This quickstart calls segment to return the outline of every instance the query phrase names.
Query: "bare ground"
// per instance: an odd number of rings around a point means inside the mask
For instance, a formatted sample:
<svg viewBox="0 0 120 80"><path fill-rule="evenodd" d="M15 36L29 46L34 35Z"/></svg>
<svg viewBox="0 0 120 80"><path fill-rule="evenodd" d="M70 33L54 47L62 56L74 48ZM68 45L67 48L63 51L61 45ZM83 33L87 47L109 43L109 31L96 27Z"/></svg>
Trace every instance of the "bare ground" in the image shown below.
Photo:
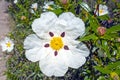
<svg viewBox="0 0 120 80"><path fill-rule="evenodd" d="M7 35L10 30L10 23L11 25L10 21L10 17L8 13L6 13L8 5L8 3L4 0L0 0L0 40L4 38L6 35L6 33ZM5 77L4 73L6 69L6 62L7 58L3 55L5 55L2 51L0 46L0 80L6 80L6 75Z"/></svg>

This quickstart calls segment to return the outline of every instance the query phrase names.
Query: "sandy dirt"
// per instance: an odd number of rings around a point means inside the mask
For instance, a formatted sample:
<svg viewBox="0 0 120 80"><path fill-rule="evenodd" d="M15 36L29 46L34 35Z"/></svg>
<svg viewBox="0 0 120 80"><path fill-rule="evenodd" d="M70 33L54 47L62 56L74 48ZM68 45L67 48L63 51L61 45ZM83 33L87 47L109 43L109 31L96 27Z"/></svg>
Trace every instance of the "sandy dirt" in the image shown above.
<svg viewBox="0 0 120 80"><path fill-rule="evenodd" d="M0 0L0 40L3 39L10 30L10 17L8 13L7 12L8 3L4 0ZM0 80L6 80L6 75L5 77L4 73L6 69L6 59L7 61L6 57L3 56L5 55L2 51L0 46Z"/></svg>

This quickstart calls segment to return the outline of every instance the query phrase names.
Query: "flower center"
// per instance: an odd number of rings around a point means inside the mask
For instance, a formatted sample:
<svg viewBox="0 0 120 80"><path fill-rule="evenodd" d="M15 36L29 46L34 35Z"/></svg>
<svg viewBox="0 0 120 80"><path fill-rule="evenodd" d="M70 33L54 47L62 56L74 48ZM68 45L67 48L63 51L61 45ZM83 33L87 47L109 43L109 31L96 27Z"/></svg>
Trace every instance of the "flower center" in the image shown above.
<svg viewBox="0 0 120 80"><path fill-rule="evenodd" d="M47 8L48 10L52 10L54 9L50 6L48 6Z"/></svg>
<svg viewBox="0 0 120 80"><path fill-rule="evenodd" d="M50 47L54 50L60 50L63 46L64 45L61 37L53 37L50 42Z"/></svg>
<svg viewBox="0 0 120 80"><path fill-rule="evenodd" d="M99 14L102 14L103 13L103 9L100 9L99 12Z"/></svg>
<svg viewBox="0 0 120 80"><path fill-rule="evenodd" d="M11 43L9 42L7 43L6 44L6 45L8 48L11 47Z"/></svg>

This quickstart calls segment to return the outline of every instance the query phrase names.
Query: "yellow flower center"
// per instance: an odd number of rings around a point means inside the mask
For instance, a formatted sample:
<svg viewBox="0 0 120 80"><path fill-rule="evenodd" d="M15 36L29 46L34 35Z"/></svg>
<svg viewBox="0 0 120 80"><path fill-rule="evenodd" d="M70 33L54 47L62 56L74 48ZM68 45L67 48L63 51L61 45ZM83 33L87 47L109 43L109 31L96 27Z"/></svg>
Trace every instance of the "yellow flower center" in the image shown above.
<svg viewBox="0 0 120 80"><path fill-rule="evenodd" d="M6 45L8 48L11 47L11 43L9 42L7 43L6 44Z"/></svg>
<svg viewBox="0 0 120 80"><path fill-rule="evenodd" d="M50 42L50 47L54 50L60 50L63 46L64 45L61 37L53 37Z"/></svg>
<svg viewBox="0 0 120 80"><path fill-rule="evenodd" d="M37 7L34 7L35 12L37 9Z"/></svg>
<svg viewBox="0 0 120 80"><path fill-rule="evenodd" d="M104 10L102 9L100 9L99 12L99 14L102 14Z"/></svg>
<svg viewBox="0 0 120 80"><path fill-rule="evenodd" d="M54 9L50 6L49 5L47 9L49 10L53 10Z"/></svg>

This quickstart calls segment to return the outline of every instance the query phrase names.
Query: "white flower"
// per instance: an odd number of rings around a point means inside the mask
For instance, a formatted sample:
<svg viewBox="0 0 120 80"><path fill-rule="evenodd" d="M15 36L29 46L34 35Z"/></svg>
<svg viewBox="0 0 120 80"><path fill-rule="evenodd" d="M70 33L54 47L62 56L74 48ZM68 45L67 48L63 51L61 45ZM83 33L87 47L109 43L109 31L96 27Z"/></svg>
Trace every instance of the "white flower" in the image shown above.
<svg viewBox="0 0 120 80"><path fill-rule="evenodd" d="M18 1L19 0L14 0L13 4L14 3L15 5Z"/></svg>
<svg viewBox="0 0 120 80"><path fill-rule="evenodd" d="M74 40L80 36L82 36L85 31L85 27L84 23L81 19L74 16L71 12L67 12L62 14L58 17L52 12L44 12L46 13L42 13L40 18L34 20L32 24L32 27L33 31L37 34L32 34L27 37L24 42L24 47L26 50L25 54L27 59L33 62L39 61L40 70L46 75L49 76L64 76L68 69L68 67L74 68L76 69L83 65L86 61L85 56L86 58L89 54L89 51L87 47L82 43L78 42L80 41Z"/></svg>
<svg viewBox="0 0 120 80"><path fill-rule="evenodd" d="M101 16L107 14L108 14L108 7L105 5L100 4L99 6L99 10L95 10L94 12L95 12L97 16Z"/></svg>
<svg viewBox="0 0 120 80"><path fill-rule="evenodd" d="M48 1L50 2L44 2L43 11L50 10L55 10L49 5L53 5L55 3L52 1Z"/></svg>
<svg viewBox="0 0 120 80"><path fill-rule="evenodd" d="M37 10L38 6L38 4L37 3L33 3L31 6L32 9Z"/></svg>
<svg viewBox="0 0 120 80"><path fill-rule="evenodd" d="M12 52L11 51L13 50L14 46L14 44L12 40L11 41L8 37L4 37L6 38L0 42L0 44L2 47L2 51Z"/></svg>

